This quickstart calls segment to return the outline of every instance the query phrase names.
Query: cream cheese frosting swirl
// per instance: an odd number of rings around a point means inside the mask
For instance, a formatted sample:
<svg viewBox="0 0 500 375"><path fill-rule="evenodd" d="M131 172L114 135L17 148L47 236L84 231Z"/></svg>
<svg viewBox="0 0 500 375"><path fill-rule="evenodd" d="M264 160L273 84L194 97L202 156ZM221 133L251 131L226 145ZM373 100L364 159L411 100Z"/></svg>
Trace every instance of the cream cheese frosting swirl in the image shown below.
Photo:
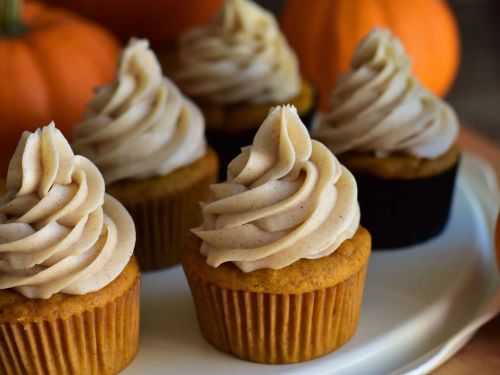
<svg viewBox="0 0 500 375"><path fill-rule="evenodd" d="M206 99L219 104L229 104L239 102L250 102L255 103L287 100L299 94L301 82L297 59L287 42L272 14L251 1L245 0L228 0L209 26L188 31L179 40L179 68L174 77L183 91L192 97Z"/></svg>
<svg viewBox="0 0 500 375"><path fill-rule="evenodd" d="M85 157L75 156L64 136L53 123L33 133L24 132L10 163L7 178L7 194L0 201L0 289L13 288L28 298L46 299L57 293L81 295L101 289L115 279L127 265L135 246L135 229L132 219L123 206L113 198L105 194L104 180L96 166Z"/></svg>
<svg viewBox="0 0 500 375"><path fill-rule="evenodd" d="M352 60L351 71L341 76L337 86L330 99L330 112L318 114L313 127L313 136L321 141L337 154L348 151L373 152L379 157L398 152L422 158L434 159L447 152L456 140L458 129L457 116L449 105L432 94L420 84L411 72L411 62L399 40L387 30L374 29L359 45Z"/></svg>
<svg viewBox="0 0 500 375"><path fill-rule="evenodd" d="M201 251L210 266L216 267L225 262L232 262L244 272L265 268L280 269L302 258L314 259L329 255L336 250L343 241L352 237L358 229L360 214L357 198L357 185L351 174L324 145L317 141L311 140L294 107L284 106L271 109L269 116L260 127L251 146L247 147L228 165L228 180L212 186L214 197L213 201L203 206L204 223L192 231L202 239Z"/></svg>
<svg viewBox="0 0 500 375"><path fill-rule="evenodd" d="M99 89L95 97L89 105L92 111L83 122L75 126L73 150L78 153L86 156L99 167L107 184L130 177L140 179L160 175L165 175L181 167L186 166L205 155L206 151L206 144L204 136L204 119L197 106L181 94L179 90L170 80L163 76L159 63L145 40L132 39L122 53L119 63L118 74L114 82Z"/></svg>

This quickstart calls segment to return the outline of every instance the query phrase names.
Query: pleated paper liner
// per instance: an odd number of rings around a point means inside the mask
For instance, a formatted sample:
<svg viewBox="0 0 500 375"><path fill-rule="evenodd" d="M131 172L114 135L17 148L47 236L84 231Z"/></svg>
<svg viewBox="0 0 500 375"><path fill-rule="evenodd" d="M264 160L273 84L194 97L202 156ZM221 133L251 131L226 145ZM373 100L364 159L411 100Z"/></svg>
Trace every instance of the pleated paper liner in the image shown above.
<svg viewBox="0 0 500 375"><path fill-rule="evenodd" d="M303 87L301 92L297 97L281 103L270 103L249 105L217 106L213 104L201 103L200 105L207 119L207 128L206 133L208 142L216 150L220 160L220 166L219 179L224 180L226 176L226 169L228 164L241 152L241 148L252 144L255 134L259 127L266 118L271 108L278 105L290 103L295 105L298 111L299 116L309 129L316 109L317 97L315 89L307 82L303 80Z"/></svg>
<svg viewBox="0 0 500 375"><path fill-rule="evenodd" d="M332 255L315 260L301 260L281 270L260 270L245 274L229 263L213 269L205 263L205 259L199 252L199 242L191 241L183 256L183 265L192 293L201 332L207 341L220 350L250 361L272 364L294 363L309 360L329 353L342 346L354 335L359 322L364 284L370 248L370 237L366 230L360 229L355 237L344 244Z"/></svg>
<svg viewBox="0 0 500 375"><path fill-rule="evenodd" d="M435 176L413 179L392 179L382 178L366 174L353 172L358 186L358 198L361 209L361 222L372 234L374 248L382 248L387 249L404 247L419 243L435 237L443 231L448 223L458 166L458 161L453 167Z"/></svg>
<svg viewBox="0 0 500 375"><path fill-rule="evenodd" d="M189 166L181 168L168 175L142 180L128 180L110 185L107 191L122 202L134 219L137 235L135 254L143 271L159 269L174 265L179 262L180 253L191 228L198 226L202 220L199 202L208 200L211 194L209 186L215 183L218 169L218 163L216 154L212 149L208 149L207 155Z"/></svg>
<svg viewBox="0 0 500 375"><path fill-rule="evenodd" d="M139 344L140 280L139 269L136 261L132 260L118 278L101 290L84 296L71 296L58 294L47 300L28 300L16 292L8 291L1 291L0 300L2 307L0 329L0 374L64 375L69 374L101 375L116 374L127 366L137 352Z"/></svg>

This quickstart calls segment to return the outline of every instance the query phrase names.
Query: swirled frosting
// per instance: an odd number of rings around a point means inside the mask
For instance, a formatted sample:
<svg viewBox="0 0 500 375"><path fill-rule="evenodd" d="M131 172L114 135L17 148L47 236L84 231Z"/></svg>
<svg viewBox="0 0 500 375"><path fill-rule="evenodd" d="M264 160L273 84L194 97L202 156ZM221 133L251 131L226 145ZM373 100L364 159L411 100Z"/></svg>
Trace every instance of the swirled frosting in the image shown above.
<svg viewBox="0 0 500 375"><path fill-rule="evenodd" d="M456 139L458 131L458 120L453 110L449 105L432 94L420 84L411 72L411 63L400 41L387 30L374 29L358 46L351 64L351 71L340 77L338 84L330 99L330 112L319 114L315 121L313 136L321 141L337 154L348 151L373 152L378 156L399 152L422 158L434 159L448 151Z"/></svg>
<svg viewBox="0 0 500 375"><path fill-rule="evenodd" d="M297 95L300 90L300 75L296 56L289 46L272 14L249 0L228 0L209 26L190 30L181 37L179 45L179 68L174 77L183 91L192 97L206 99L216 103L225 104L240 102L261 102L284 101Z"/></svg>
<svg viewBox="0 0 500 375"><path fill-rule="evenodd" d="M98 89L95 98L88 104L92 111L83 122L75 126L73 150L78 153L86 156L98 166L108 184L126 178L146 178L158 175L165 175L179 168L190 164L205 155L206 149L204 134L204 118L195 104L181 94L177 87L168 79L162 75L161 68L154 54L149 48L147 40L132 39L122 53L119 63L118 74L114 82Z"/></svg>
<svg viewBox="0 0 500 375"><path fill-rule="evenodd" d="M0 201L0 289L13 288L28 298L48 298L57 293L82 295L101 289L115 279L123 270L131 257L135 243L135 229L132 219L123 206L113 198L105 194L104 180L96 166L85 157L75 156L64 136L53 123L33 133L24 132L10 163L7 178L7 194Z"/></svg>
<svg viewBox="0 0 500 375"><path fill-rule="evenodd" d="M343 241L352 237L359 226L360 214L357 198L357 185L351 173L341 165L332 153L318 141L311 140L294 107L282 106L273 109L258 131L251 146L247 147L229 164L227 181L212 186L215 200L203 206L204 223L193 232L203 240L201 250L209 265L216 267L225 262L232 262L244 272L265 268L280 269L302 258L319 258L333 253Z"/></svg>

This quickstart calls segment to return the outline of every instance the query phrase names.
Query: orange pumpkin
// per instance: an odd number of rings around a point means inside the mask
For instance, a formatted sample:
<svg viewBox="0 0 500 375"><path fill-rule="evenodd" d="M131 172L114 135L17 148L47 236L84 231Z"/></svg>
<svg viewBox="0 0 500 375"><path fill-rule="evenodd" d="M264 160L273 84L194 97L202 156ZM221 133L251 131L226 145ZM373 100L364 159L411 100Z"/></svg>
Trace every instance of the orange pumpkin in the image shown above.
<svg viewBox="0 0 500 375"><path fill-rule="evenodd" d="M71 135L71 127L80 120L86 105L93 95L93 88L111 80L116 68L116 62L119 51L119 44L110 34L100 27L66 11L45 7L35 3L25 3L20 21L19 17L20 0L0 0L0 94L0 176L5 175L7 164L23 130L33 130L54 120L67 137Z"/></svg>
<svg viewBox="0 0 500 375"><path fill-rule="evenodd" d="M161 47L174 44L177 38L182 31L197 25L206 24L222 4L224 0L42 0L47 3L68 8L105 26L114 32L121 40L126 41L132 36L148 38L154 47Z"/></svg>
<svg viewBox="0 0 500 375"><path fill-rule="evenodd" d="M283 12L281 25L291 45L297 51L303 73L315 82L321 93L321 108L326 109L328 98L336 83L339 73L347 71L356 46L361 39L375 27L389 28L401 39L413 61L413 70L422 83L437 95L444 96L450 87L457 71L459 60L459 37L456 23L448 6L441 0L328 0L288 0Z"/></svg>

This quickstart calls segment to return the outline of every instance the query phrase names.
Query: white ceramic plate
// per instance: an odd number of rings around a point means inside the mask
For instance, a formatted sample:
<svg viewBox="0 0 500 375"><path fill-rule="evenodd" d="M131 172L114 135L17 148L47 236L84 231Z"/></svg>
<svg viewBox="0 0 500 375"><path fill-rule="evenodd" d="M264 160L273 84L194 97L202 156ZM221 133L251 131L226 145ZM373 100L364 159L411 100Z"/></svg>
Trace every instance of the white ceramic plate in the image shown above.
<svg viewBox="0 0 500 375"><path fill-rule="evenodd" d="M494 260L492 238L493 224L498 207L498 196L495 177L485 163L470 155L465 155L462 160L450 223L442 235L423 244L399 251L376 251L372 253L366 283L361 321L357 333L349 343L334 353L309 362L293 365L261 365L240 360L216 350L205 341L199 332L189 289L183 273L180 267L145 275L143 279L142 302L141 346L137 357L123 373L127 375L186 374L222 375L273 374L352 374L425 373L438 365L462 346L480 324L469 324L497 312L497 305L490 307L500 283Z"/></svg>

